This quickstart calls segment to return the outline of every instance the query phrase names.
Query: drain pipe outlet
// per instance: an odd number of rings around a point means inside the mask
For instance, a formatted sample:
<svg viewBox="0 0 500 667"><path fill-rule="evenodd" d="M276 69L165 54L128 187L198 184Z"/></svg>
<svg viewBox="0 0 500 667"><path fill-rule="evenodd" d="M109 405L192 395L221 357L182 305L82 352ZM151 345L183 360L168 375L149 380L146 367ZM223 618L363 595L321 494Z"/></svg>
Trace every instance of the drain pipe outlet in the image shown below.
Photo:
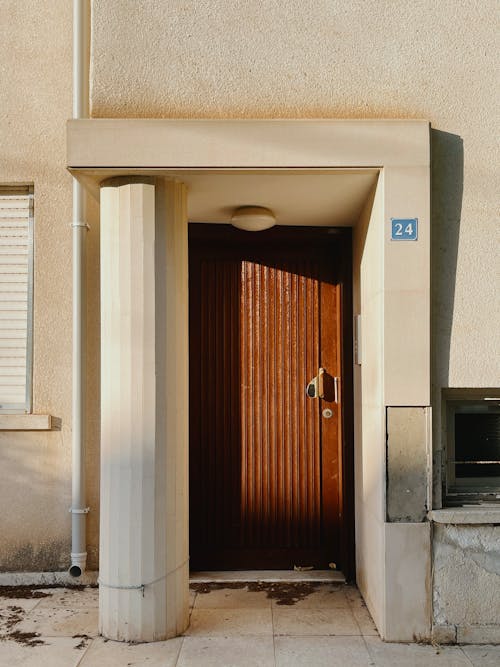
<svg viewBox="0 0 500 667"><path fill-rule="evenodd" d="M85 482L85 416L84 412L86 379L85 370L85 332L86 326L85 309L86 303L85 290L86 238L88 227L84 220L85 212L83 187L74 178L73 183L73 219L72 226L73 248L73 271L72 288L73 310L73 358L72 375L73 379L72 414L72 505L70 511L72 515L72 539L70 576L78 577L85 571L87 558L86 545L86 515L90 509L86 505ZM88 0L73 0L73 118L81 118L88 117L89 26L89 7Z"/></svg>

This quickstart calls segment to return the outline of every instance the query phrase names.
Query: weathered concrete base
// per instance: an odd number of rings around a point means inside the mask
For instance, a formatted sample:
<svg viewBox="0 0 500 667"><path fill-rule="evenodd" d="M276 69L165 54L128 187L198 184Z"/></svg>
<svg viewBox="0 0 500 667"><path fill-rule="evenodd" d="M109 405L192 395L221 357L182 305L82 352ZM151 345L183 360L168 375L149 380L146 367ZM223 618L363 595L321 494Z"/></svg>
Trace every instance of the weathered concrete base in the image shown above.
<svg viewBox="0 0 500 667"><path fill-rule="evenodd" d="M432 642L438 644L500 644L500 625L474 625L466 626L444 625L434 625L432 629Z"/></svg>
<svg viewBox="0 0 500 667"><path fill-rule="evenodd" d="M500 644L500 625L474 625L469 626L457 626L457 643L462 644Z"/></svg>
<svg viewBox="0 0 500 667"><path fill-rule="evenodd" d="M500 643L500 525L456 525L435 523L433 531L433 556L434 560L433 593L433 638L440 643Z"/></svg>
<svg viewBox="0 0 500 667"><path fill-rule="evenodd" d="M65 586L96 585L98 578L98 572L94 571L86 571L80 577L76 578L72 576L66 571L61 571L57 572L8 572L0 573L0 586L47 586L58 585Z"/></svg>
<svg viewBox="0 0 500 667"><path fill-rule="evenodd" d="M457 640L457 630L456 626L450 625L433 625L432 629L431 638L433 643L441 645L446 644L455 644Z"/></svg>

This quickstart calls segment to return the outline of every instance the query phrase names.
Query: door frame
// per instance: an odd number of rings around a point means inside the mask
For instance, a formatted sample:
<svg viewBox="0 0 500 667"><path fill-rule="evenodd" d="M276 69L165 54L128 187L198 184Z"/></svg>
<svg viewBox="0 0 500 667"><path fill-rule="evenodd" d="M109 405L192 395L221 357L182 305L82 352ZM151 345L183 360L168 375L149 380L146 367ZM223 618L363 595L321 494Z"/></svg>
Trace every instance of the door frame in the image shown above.
<svg viewBox="0 0 500 667"><path fill-rule="evenodd" d="M341 360L342 414L339 475L339 495L341 519L338 539L340 543L339 550L340 563L335 564L349 582L355 582L354 498L354 458L353 389L352 302L352 227L336 227L332 240L332 256L341 258L339 269L340 320L340 339L338 345ZM297 241L303 238L312 239L324 237L324 227L275 227L266 231L265 235L254 233L247 239L254 245L266 242L282 242ZM216 243L218 247L231 245L238 232L228 225L219 225L207 223L188 223L192 234L196 235L196 240Z"/></svg>
<svg viewBox="0 0 500 667"><path fill-rule="evenodd" d="M175 190L189 173L206 174L243 173L332 174L339 170L374 169L378 174L378 183L353 223L353 314L361 316L360 342L361 363L354 366L354 415L356 526L356 580L383 639L391 641L412 641L415 636L429 637L431 616L431 534L429 522L390 522L387 513L387 456L396 468L401 444L387 437L387 414L396 408L410 433L427 432L423 455L416 462L429 498L431 485L429 428L431 375L430 328L430 124L423 120L214 120L126 119L79 119L67 121L67 169L99 200L101 182L110 177L153 179L161 191L170 182ZM397 243L391 241L391 218L418 219L418 240ZM184 205L176 198L158 203L155 210L146 213L188 225ZM178 553L187 553L187 520L180 517L166 532L169 543L185 545ZM167 445L180 455L187 447L187 424L182 423L165 439ZM187 603L187 573L181 568L176 576L186 584L184 595L167 596L166 606L172 611ZM184 272L182 256L171 255L170 276L174 278ZM119 520L132 526L132 511L126 510ZM175 502L169 500L164 511L175 516ZM159 597L139 601L142 606L157 604ZM418 408L418 420L409 417L411 407ZM412 596L400 583L412 581ZM105 220L112 214L109 206L100 214ZM175 380L175 366L167 375ZM101 404L101 415L110 408Z"/></svg>

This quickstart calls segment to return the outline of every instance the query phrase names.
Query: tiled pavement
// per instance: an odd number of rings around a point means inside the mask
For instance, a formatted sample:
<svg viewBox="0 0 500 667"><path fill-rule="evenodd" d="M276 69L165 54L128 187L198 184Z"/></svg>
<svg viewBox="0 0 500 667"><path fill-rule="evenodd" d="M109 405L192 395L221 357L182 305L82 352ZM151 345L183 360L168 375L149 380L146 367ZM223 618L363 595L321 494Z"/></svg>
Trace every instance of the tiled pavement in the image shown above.
<svg viewBox="0 0 500 667"><path fill-rule="evenodd" d="M137 667L239 666L244 667L359 667L363 666L432 667L500 666L500 646L453 646L445 647L382 643L356 587L337 584L250 584L246 586L234 584L211 586L199 584L191 592L191 624L184 637L151 644L131 645L104 640L97 636L98 589L69 590L65 589L38 589L39 593L28 590L25 597L0 597L0 667Z"/></svg>

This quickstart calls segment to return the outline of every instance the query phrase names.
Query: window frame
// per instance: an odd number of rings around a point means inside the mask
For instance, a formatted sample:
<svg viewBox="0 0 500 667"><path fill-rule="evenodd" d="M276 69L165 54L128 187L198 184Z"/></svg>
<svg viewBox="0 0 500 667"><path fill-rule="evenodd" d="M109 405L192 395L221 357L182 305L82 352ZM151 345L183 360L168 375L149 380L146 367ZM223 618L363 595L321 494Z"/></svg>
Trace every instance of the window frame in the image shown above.
<svg viewBox="0 0 500 667"><path fill-rule="evenodd" d="M11 185L1 184L0 189L0 195L26 196L28 200L28 229L27 242L28 246L27 261L27 306L26 329L26 360L25 383L25 395L23 403L12 403L2 402L0 395L0 414L4 415L13 414L31 414L33 409L33 331L34 309L34 228L35 224L34 201L34 184L15 184Z"/></svg>
<svg viewBox="0 0 500 667"><path fill-rule="evenodd" d="M445 403L445 460L443 467L443 503L444 507L459 506L470 503L477 504L483 502L489 502L500 503L500 475L493 477L471 477L457 478L456 474L455 441L455 415L460 414L488 414L495 405L493 412L500 414L500 397L475 397L447 399ZM487 481L493 482L487 485Z"/></svg>

